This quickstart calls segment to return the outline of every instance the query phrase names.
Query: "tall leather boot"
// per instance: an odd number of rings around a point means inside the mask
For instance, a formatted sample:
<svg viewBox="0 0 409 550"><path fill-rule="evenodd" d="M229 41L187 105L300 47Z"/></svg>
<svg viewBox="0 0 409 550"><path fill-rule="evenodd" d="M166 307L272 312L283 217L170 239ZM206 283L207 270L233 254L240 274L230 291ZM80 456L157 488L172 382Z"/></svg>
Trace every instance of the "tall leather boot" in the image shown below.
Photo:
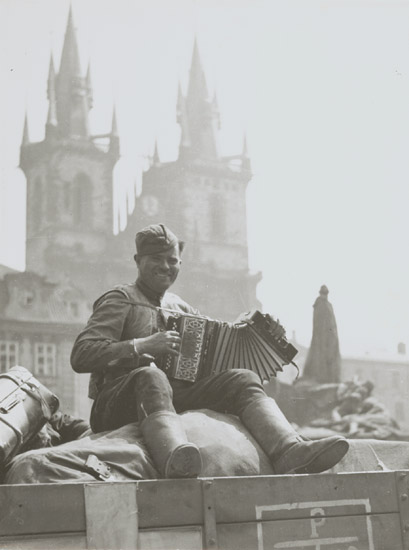
<svg viewBox="0 0 409 550"><path fill-rule="evenodd" d="M151 414L142 421L141 427L145 442L150 453L157 468L163 477L168 478L193 478L200 475L202 467L202 462L200 452L197 446L188 442L185 431L182 425L179 417L176 413L167 411L160 411Z"/></svg>
<svg viewBox="0 0 409 550"><path fill-rule="evenodd" d="M349 446L348 441L341 436L333 436L314 441L304 440L292 427L279 408L274 400L266 396L248 405L241 416L241 420L269 457L271 461L276 474L299 473L318 473L330 469L341 460L348 450Z"/></svg>

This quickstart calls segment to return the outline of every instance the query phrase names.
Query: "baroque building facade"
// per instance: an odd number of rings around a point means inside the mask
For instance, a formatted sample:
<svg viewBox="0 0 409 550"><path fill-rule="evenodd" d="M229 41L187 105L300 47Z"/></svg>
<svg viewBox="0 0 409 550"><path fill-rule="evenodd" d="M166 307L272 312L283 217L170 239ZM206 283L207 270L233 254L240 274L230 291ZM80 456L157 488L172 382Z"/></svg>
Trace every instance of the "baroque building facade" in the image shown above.
<svg viewBox="0 0 409 550"><path fill-rule="evenodd" d="M3 306L0 318L0 370L5 370L18 363L30 369L62 399L65 410L84 416L88 413L89 404L86 400L87 377L74 374L69 364L69 352L76 335L84 324L98 295L119 283L136 280L136 268L133 260L135 233L149 223L165 223L187 243L183 258L183 268L174 290L206 315L225 320L233 320L241 313L259 305L256 296L256 287L261 275L250 273L248 259L246 206L246 187L252 176L245 140L241 154L223 158L218 147L219 114L216 97L210 99L196 41L194 45L187 92L178 91L177 121L182 129L178 158L171 162L161 162L156 148L150 168L143 174L141 194L136 197L134 211L128 217L126 228L117 235L113 234L113 170L120 157L120 146L114 109L111 128L106 134L92 135L88 115L94 101L90 69L82 75L76 34L70 8L58 73L51 55L47 86L49 104L44 140L34 143L30 141L28 124L25 118L19 165L27 179L27 218L26 273L7 273L1 282L0 297Z"/></svg>

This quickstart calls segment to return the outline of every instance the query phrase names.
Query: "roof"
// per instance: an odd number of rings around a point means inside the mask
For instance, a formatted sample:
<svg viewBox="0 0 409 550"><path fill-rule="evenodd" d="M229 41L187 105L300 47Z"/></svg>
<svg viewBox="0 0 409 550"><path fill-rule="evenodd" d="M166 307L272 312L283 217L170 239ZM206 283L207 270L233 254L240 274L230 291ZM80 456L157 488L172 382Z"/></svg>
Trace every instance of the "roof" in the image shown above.
<svg viewBox="0 0 409 550"><path fill-rule="evenodd" d="M1 264L0 265L0 279L4 277L4 275L8 274L9 273L19 273L19 271L12 268L8 266Z"/></svg>

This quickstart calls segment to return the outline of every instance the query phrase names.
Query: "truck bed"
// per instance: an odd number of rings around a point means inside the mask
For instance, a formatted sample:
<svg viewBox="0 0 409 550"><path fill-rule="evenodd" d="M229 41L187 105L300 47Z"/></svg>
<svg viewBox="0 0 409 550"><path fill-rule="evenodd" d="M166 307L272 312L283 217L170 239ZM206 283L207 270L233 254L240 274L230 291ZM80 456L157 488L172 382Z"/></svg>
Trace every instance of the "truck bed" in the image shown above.
<svg viewBox="0 0 409 550"><path fill-rule="evenodd" d="M407 550L409 546L409 470L396 471L303 475L210 478L182 480L155 480L106 483L74 483L0 486L0 549L8 550L87 549L190 550L268 550L272 549L353 550Z"/></svg>

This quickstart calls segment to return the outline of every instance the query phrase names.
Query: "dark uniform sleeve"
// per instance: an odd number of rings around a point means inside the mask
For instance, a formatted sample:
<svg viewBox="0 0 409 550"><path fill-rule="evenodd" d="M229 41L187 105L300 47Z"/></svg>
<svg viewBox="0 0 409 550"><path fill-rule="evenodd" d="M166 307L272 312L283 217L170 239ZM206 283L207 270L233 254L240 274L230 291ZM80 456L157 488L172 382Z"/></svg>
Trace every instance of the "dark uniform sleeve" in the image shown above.
<svg viewBox="0 0 409 550"><path fill-rule="evenodd" d="M118 364L124 359L134 359L134 366L137 366L139 356L135 353L132 340L121 341L122 332L132 306L126 303L125 297L119 291L111 291L100 298L96 303L92 314L86 326L76 339L71 354L71 363L73 370L79 373L92 372Z"/></svg>

